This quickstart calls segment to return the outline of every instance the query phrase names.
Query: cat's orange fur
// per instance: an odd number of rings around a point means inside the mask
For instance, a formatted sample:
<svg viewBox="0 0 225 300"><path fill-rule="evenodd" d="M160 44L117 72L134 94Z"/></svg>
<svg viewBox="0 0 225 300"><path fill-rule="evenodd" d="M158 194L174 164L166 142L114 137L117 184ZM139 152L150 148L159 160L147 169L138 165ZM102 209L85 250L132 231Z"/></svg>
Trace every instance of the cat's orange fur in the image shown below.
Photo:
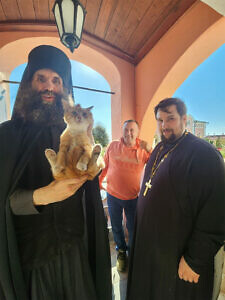
<svg viewBox="0 0 225 300"><path fill-rule="evenodd" d="M93 146L87 133L88 128L93 122L93 117L91 111L91 107L84 109L79 104L74 106L69 105L68 102L63 100L64 112L64 119L67 125L67 126L60 138L60 143L59 152L56 154L54 150L50 149L45 149L45 154L51 166L53 176L56 180L60 180L68 178L75 178L84 175L88 175L88 179L92 180L100 171L104 166L104 160L99 156L101 152L101 145L98 144Z"/></svg>

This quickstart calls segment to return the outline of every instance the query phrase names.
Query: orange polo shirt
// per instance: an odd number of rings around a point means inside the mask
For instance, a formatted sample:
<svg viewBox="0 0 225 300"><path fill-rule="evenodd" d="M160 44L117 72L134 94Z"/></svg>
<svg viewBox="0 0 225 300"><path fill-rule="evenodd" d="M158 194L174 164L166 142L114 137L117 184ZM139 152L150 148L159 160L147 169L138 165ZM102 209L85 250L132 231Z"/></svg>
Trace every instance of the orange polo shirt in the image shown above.
<svg viewBox="0 0 225 300"><path fill-rule="evenodd" d="M141 149L139 145L140 141L138 138L136 141L136 145L132 147L127 147L124 143L122 137L119 141L112 141L107 148L104 157L105 167L99 177L100 188L104 179L106 175L107 182L107 192L113 196L122 200L128 200L133 199L137 197L140 189L140 178L144 167L149 158L150 153L143 149Z"/></svg>

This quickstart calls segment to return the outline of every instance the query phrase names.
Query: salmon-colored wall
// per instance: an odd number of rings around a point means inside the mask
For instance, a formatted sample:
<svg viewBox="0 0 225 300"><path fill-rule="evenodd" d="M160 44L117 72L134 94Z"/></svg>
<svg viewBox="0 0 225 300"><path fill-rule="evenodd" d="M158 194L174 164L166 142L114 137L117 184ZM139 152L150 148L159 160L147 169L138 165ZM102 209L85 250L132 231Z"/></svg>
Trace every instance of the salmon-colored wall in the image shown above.
<svg viewBox="0 0 225 300"><path fill-rule="evenodd" d="M118 139L121 135L121 124L128 118L135 118L134 70L134 66L130 63L107 52L94 46L90 45L86 42L82 43L79 48L75 50L73 54L61 44L58 37L53 33L21 32L2 32L0 35L0 58L0 68L5 80L8 80L11 72L15 67L27 61L27 56L31 49L40 44L50 44L62 49L67 54L69 58L83 63L101 73L108 82L112 90L116 94L111 96L112 135L112 139ZM9 110L9 102L7 105Z"/></svg>
<svg viewBox="0 0 225 300"><path fill-rule="evenodd" d="M153 113L155 105L161 100L167 97L171 97L176 90L195 68L200 64L219 47L225 42L225 18L209 7L201 2L197 2L183 15L136 67L135 71L136 103L136 115L137 119L141 124L141 137L147 140L151 143L155 134L156 126L155 118Z"/></svg>

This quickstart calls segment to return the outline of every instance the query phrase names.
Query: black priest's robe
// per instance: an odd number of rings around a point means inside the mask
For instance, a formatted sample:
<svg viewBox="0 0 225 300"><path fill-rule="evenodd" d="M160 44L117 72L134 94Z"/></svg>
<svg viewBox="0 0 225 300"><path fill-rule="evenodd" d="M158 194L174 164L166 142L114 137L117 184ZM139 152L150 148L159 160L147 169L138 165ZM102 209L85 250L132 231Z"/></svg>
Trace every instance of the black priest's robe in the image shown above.
<svg viewBox="0 0 225 300"><path fill-rule="evenodd" d="M37 213L27 214L13 214L10 205L10 197L17 189L32 190L48 184L53 180L49 166L44 154L45 148L52 148L58 151L59 137L63 129L56 126L42 126L17 120L6 122L0 125L0 139L1 143L0 152L0 254L0 299L13 300L42 299L39 295L43 294L44 299L83 299L83 292L84 288L94 287L90 294L94 291L93 299L104 300L111 299L111 270L110 255L106 224L98 184L97 178L92 181L87 181L72 197L60 202L37 207ZM69 285L65 295L56 294L60 284ZM42 289L42 280L49 280L49 285L54 284L53 288L49 287L49 291ZM54 278L55 283L51 282L51 271ZM65 274L61 276L60 270ZM64 264L60 267L59 262Z"/></svg>
<svg viewBox="0 0 225 300"><path fill-rule="evenodd" d="M189 133L173 144L165 143L159 156L156 165L166 153L179 143L161 164L152 179L152 186L147 192L146 196L142 195L146 188L145 183L149 181L152 169L162 142L156 146L146 167L143 182L138 201L135 230L131 255L129 270L127 294L127 300L211 300L212 296L214 272L214 257L218 250L223 245L225 234L225 183L224 162L221 155L213 146ZM190 283L178 278L178 269L179 263L182 256L193 270L200 275L198 284Z"/></svg>

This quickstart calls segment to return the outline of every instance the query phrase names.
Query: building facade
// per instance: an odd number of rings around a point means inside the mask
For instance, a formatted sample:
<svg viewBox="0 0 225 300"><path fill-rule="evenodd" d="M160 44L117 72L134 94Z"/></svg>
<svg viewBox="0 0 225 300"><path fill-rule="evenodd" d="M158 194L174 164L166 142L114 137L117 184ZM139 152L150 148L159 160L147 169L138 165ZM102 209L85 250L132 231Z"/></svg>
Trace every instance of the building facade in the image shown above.
<svg viewBox="0 0 225 300"><path fill-rule="evenodd" d="M208 123L208 122L196 120L190 115L187 115L187 121L186 128L188 132L190 132L196 136L201 137L199 138L204 138L206 135L206 126Z"/></svg>

